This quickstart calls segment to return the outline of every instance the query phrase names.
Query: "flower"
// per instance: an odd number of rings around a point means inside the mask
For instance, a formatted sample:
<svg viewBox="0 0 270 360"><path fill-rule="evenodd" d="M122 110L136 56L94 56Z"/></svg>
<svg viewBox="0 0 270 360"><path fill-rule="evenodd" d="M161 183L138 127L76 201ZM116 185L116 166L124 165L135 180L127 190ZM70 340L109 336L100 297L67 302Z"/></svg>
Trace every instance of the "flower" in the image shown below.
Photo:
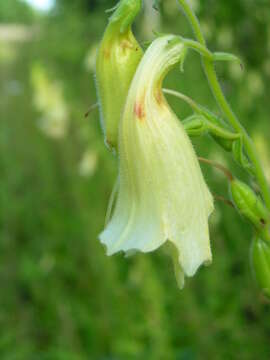
<svg viewBox="0 0 270 360"><path fill-rule="evenodd" d="M119 191L113 214L105 229L100 235L101 242L106 245L108 256L123 250L126 253L137 251L148 252L153 251L168 241L174 245L178 261L176 272L180 286L184 285L184 275L193 276L200 265L211 261L211 252L208 225L208 218L213 209L213 200L205 182L193 147L182 125L164 98L161 87L163 79L169 70L179 61L183 61L186 51L185 46L177 36L169 35L155 40L146 52L135 74L128 94L119 129Z"/></svg>

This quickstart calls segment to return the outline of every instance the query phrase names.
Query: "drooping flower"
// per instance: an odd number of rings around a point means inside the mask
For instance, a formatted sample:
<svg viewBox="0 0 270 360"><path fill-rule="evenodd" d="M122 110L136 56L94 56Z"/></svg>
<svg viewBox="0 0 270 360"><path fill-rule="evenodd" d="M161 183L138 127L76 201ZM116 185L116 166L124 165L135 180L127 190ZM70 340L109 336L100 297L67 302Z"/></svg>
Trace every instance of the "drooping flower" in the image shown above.
<svg viewBox="0 0 270 360"><path fill-rule="evenodd" d="M143 51L134 36L132 32L131 26L141 7L141 0L121 0L116 7L114 12L110 19L102 40L98 49L96 63L96 82L101 114L101 124L104 132L105 142L111 149L117 149L118 128L123 108L131 81L135 73L137 67L143 55Z"/></svg>
<svg viewBox="0 0 270 360"><path fill-rule="evenodd" d="M149 252L155 250L168 241L173 244L177 265L176 273L181 287L184 283L184 275L193 276L200 265L211 261L211 252L208 225L208 218L213 209L212 197L205 182L193 147L181 123L168 104L162 92L162 81L169 70L178 62L184 59L186 51L185 46L177 36L168 35L155 40L146 52L138 67L130 87L119 129L119 190L114 211L110 220L105 229L100 235L101 242L106 245L108 256L123 250L126 253L136 251Z"/></svg>

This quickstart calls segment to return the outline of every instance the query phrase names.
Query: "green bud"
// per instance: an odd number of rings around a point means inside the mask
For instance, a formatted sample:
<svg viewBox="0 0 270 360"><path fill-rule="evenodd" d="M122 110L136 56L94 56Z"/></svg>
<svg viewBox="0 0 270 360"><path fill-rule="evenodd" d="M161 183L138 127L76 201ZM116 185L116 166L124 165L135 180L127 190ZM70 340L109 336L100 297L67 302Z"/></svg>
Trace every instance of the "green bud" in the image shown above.
<svg viewBox="0 0 270 360"><path fill-rule="evenodd" d="M199 115L195 114L195 115L190 116L182 121L182 123L185 129L189 136L200 136L206 132L207 132L207 127L206 127L204 119Z"/></svg>
<svg viewBox="0 0 270 360"><path fill-rule="evenodd" d="M269 245L262 240L257 238L252 242L251 253L251 259L253 271L257 281L263 292L266 296L270 298L270 249Z"/></svg>
<svg viewBox="0 0 270 360"><path fill-rule="evenodd" d="M115 11L110 18L98 51L96 63L96 83L100 106L101 116L101 122L105 136L105 142L111 148L117 148L118 127L122 111L130 84L143 54L142 50L132 33L131 26L141 7L141 0L121 0L117 6Z"/></svg>
<svg viewBox="0 0 270 360"><path fill-rule="evenodd" d="M233 203L238 210L240 214L249 220L258 230L262 231L269 222L270 217L267 209L262 201L248 185L234 178L230 183L230 191Z"/></svg>
<svg viewBox="0 0 270 360"><path fill-rule="evenodd" d="M204 115L207 120L209 129L209 132L212 137L224 150L229 152L232 151L232 146L238 134L234 134L228 125L219 117L211 112L207 109L201 106L200 105L200 110L202 115Z"/></svg>

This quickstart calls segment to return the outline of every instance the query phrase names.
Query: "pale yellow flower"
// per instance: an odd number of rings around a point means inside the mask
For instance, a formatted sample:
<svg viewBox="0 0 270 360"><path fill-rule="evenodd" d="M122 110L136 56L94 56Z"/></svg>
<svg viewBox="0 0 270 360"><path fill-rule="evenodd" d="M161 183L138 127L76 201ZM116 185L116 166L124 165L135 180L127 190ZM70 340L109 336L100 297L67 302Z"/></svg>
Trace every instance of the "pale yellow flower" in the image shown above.
<svg viewBox="0 0 270 360"><path fill-rule="evenodd" d="M211 261L211 253L208 226L208 218L213 209L212 197L205 182L193 147L181 123L169 106L161 90L162 80L171 67L184 58L186 49L182 42L175 36L170 35L156 39L148 49L141 62L133 79L127 98L119 130L119 191L114 211L111 219L105 229L100 236L101 242L106 245L108 256L120 251L127 253L136 251L149 252L156 249L169 240L174 246L178 263L176 273L181 287L184 282L184 275L193 276L200 265Z"/></svg>

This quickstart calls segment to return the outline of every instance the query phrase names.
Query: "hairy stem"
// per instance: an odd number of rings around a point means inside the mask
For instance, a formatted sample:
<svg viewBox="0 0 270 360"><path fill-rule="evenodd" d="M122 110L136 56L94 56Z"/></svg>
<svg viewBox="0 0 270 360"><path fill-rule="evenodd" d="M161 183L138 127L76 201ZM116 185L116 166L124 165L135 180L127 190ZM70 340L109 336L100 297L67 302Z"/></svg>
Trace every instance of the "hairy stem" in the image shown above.
<svg viewBox="0 0 270 360"><path fill-rule="evenodd" d="M198 157L198 160L203 163L210 165L218 169L223 172L223 173L227 178L229 181L229 182L233 181L234 178L230 171L225 167L217 162L201 157Z"/></svg>
<svg viewBox="0 0 270 360"><path fill-rule="evenodd" d="M261 192L267 206L270 211L270 189L265 176L263 169L252 140L245 129L241 124L237 117L232 110L224 95L221 87L218 80L214 67L214 62L206 57L202 57L202 61L205 73L208 79L209 84L217 103L231 125L237 132L241 134L243 138L243 142L245 150L251 162L253 163L257 180L258 183L261 189ZM191 25L196 38L203 46L207 45L200 27L199 21L186 0L177 0L183 9L185 14Z"/></svg>

